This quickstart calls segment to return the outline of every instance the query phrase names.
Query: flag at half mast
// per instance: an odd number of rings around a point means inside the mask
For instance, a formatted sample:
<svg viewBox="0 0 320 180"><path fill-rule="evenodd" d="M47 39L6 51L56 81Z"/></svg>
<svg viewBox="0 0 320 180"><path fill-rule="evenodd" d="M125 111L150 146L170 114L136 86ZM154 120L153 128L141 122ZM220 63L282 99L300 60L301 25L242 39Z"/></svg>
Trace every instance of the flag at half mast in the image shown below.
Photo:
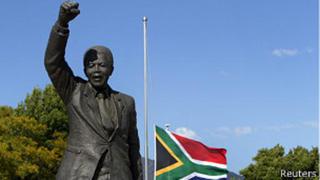
<svg viewBox="0 0 320 180"><path fill-rule="evenodd" d="M156 159L155 166L156 164L155 180L216 180L227 179L227 174L228 172L226 162L226 150L222 148L217 148L209 147L205 145L200 142L181 136L169 131L156 126L155 129L155 140Z"/></svg>

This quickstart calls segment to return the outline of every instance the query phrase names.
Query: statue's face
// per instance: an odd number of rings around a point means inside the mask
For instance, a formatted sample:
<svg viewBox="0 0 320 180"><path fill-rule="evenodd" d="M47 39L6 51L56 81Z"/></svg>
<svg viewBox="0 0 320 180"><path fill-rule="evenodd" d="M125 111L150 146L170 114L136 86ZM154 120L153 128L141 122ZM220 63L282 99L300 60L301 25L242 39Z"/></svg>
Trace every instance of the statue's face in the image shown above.
<svg viewBox="0 0 320 180"><path fill-rule="evenodd" d="M85 68L85 71L91 85L96 88L101 88L105 87L109 78L112 73L113 69L113 65L110 62L105 56L98 54L97 57L97 59L91 60L89 60Z"/></svg>

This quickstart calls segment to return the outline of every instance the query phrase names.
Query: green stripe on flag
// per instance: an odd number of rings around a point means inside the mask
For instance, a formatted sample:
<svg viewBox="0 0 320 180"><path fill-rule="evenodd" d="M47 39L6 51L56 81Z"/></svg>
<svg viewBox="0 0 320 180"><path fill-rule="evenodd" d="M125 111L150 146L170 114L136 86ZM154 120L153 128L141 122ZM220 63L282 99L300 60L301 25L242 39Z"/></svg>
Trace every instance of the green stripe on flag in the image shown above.
<svg viewBox="0 0 320 180"><path fill-rule="evenodd" d="M194 163L188 159L188 158L172 138L168 135L166 131L156 126L156 132L158 135L167 145L183 163L183 165L179 167L167 172L160 175L156 177L157 180L161 180L176 179L182 178L194 172L197 172L203 174L212 176L223 175L227 174L229 172L225 169L207 165L202 165Z"/></svg>

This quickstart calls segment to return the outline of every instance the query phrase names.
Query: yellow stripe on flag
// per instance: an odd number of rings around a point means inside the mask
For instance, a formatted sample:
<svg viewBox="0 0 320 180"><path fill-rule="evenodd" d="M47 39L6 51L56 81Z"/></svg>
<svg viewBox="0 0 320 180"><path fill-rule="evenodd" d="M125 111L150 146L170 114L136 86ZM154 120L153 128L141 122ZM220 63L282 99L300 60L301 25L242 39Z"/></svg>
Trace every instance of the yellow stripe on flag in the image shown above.
<svg viewBox="0 0 320 180"><path fill-rule="evenodd" d="M156 139L158 139L158 140L168 152L177 162L171 165L156 171L156 176L158 176L164 173L174 169L183 165L182 161L175 155L172 151L165 143L157 133L156 134Z"/></svg>

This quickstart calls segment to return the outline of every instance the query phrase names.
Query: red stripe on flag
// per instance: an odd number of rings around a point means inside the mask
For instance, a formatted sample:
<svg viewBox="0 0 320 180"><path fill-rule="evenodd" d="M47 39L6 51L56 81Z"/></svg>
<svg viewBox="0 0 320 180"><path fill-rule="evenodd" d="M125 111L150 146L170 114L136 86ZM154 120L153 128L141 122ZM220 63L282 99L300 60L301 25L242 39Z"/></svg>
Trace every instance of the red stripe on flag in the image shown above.
<svg viewBox="0 0 320 180"><path fill-rule="evenodd" d="M226 153L227 153L226 149L221 148L217 148L209 147L205 145L200 142L187 138L181 136L174 133L171 134L180 142L180 143L183 147L193 159L197 160L210 162L222 164L226 164Z"/></svg>

